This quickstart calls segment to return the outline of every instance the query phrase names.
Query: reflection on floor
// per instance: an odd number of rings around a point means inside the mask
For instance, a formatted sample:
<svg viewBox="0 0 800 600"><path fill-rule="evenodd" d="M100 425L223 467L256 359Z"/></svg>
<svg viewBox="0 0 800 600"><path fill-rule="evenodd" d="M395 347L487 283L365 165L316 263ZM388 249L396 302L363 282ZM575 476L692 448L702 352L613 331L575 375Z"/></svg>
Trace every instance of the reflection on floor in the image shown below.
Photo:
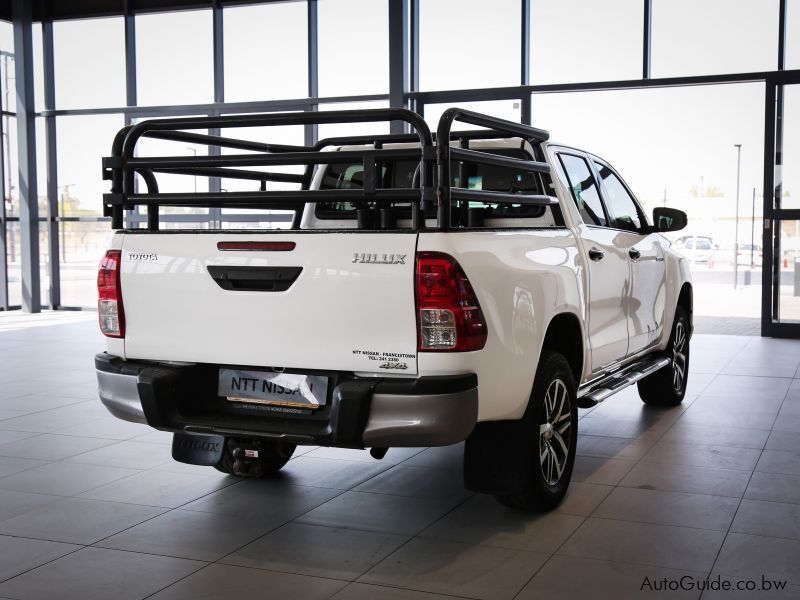
<svg viewBox="0 0 800 600"><path fill-rule="evenodd" d="M303 447L277 480L238 480L209 469L171 462L168 435L113 419L96 400L92 356L102 346L94 322L69 315L38 327L15 325L0 315L0 597L17 599L198 598L408 599L481 598L641 598L655 582L720 575L725 580L788 579L793 587L758 598L799 598L800 590L800 342L749 337L698 335L693 341L689 397L679 409L646 409L632 389L583 414L575 476L566 502L554 513L532 516L511 512L487 497L466 492L460 484L461 447L391 450L382 462L363 452ZM699 598L697 589L673 593L670 597ZM702 598L721 597L709 591Z"/></svg>

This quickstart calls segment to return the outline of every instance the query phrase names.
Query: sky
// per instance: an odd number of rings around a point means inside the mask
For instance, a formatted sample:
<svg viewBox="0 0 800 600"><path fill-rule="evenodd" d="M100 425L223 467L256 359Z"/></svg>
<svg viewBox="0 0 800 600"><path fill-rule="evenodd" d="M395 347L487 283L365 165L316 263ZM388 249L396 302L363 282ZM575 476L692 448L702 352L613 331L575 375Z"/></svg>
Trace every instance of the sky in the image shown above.
<svg viewBox="0 0 800 600"><path fill-rule="evenodd" d="M741 183L743 194L762 187L764 90L763 83L683 88L534 95L533 124L549 130L554 139L598 153L617 167L638 196L648 204L686 196L694 185L714 186L732 198L736 185L736 144L742 144ZM653 77L772 70L777 64L777 0L653 0ZM531 82L535 84L640 78L642 0L532 0ZM420 83L423 90L517 85L520 81L519 48L519 0L421 0ZM285 3L224 9L226 99L230 101L283 99L306 96L306 3ZM212 102L213 94L211 11L206 10L137 16L137 84L139 105ZM387 2L381 0L319 0L320 96L388 92ZM56 22L54 30L57 109L115 107L125 104L124 33L122 18ZM123 125L121 114L58 117L58 182L87 209L99 210L101 197L109 184L100 178L100 158L107 154L115 131ZM791 29L788 40L789 67L800 68L800 0L789 0ZM794 133L787 139L787 154L800 154L800 94L792 95L795 119L788 117ZM473 106L494 114L519 120L519 109L512 100ZM277 142L301 143L300 129L278 131ZM10 49L10 27L0 26L0 48ZM41 31L35 26L35 50L41 65ZM426 117L431 122L445 107L427 106ZM347 133L345 127L324 127L322 135ZM41 77L37 77L37 105L41 108ZM795 197L800 208L800 180ZM165 151L153 143L150 151ZM255 135L267 140L266 131Z"/></svg>

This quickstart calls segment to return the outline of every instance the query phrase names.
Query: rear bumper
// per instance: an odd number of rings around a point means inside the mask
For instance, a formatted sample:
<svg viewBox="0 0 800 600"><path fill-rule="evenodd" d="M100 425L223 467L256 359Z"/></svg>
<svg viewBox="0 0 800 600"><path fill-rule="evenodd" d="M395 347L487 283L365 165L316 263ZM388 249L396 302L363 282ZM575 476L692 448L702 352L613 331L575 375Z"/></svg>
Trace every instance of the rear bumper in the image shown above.
<svg viewBox="0 0 800 600"><path fill-rule="evenodd" d="M478 406L477 375L469 374L412 379L358 378L344 373L326 373L334 384L326 406L315 411L279 412L261 406L235 405L216 395L217 367L206 365L177 366L141 361L127 361L102 353L95 357L100 399L112 414L124 420L148 424L160 430L204 434L281 439L293 443L346 447L403 447L448 445L465 440L477 422Z"/></svg>

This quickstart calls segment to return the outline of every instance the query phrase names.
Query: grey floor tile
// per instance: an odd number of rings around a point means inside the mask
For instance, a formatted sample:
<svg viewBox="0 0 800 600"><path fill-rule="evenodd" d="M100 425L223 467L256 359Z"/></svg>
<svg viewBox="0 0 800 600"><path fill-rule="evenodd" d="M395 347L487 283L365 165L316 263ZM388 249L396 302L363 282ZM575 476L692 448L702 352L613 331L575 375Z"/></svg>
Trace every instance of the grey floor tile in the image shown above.
<svg viewBox="0 0 800 600"><path fill-rule="evenodd" d="M742 470L698 467L665 463L643 463L636 465L623 479L619 485L632 488L683 492L721 496L740 497L744 494L751 476L751 472Z"/></svg>
<svg viewBox="0 0 800 600"><path fill-rule="evenodd" d="M77 498L66 498L45 505L15 517L0 522L0 534L11 535L78 544L88 545L136 524L160 514L164 509L121 503L106 502Z"/></svg>
<svg viewBox="0 0 800 600"><path fill-rule="evenodd" d="M336 459L314 458L305 455L290 461L281 471L281 477L292 484L321 487L325 487L343 490L349 489L390 468L391 464L382 464L379 460L372 463L366 463L362 461L348 461Z"/></svg>
<svg viewBox="0 0 800 600"><path fill-rule="evenodd" d="M212 564L154 595L152 600L186 600L190 599L215 600L229 600L233 598L262 598L266 600L273 600L296 598L306 600L327 600L346 585L345 581L334 580L239 567L231 565Z"/></svg>
<svg viewBox="0 0 800 600"><path fill-rule="evenodd" d="M334 528L298 523L290 523L265 535L221 560L222 563L259 568L275 571L300 574L337 579L354 580L394 551L409 539L407 536L351 529Z"/></svg>
<svg viewBox="0 0 800 600"><path fill-rule="evenodd" d="M237 483L236 478L224 475L208 467L203 475L193 475L154 470L146 471L133 471L135 474L115 482L97 487L83 494L84 497L96 499L172 508L176 508L229 485ZM93 465L72 465L81 469L93 467ZM0 487L4 480L0 479Z"/></svg>
<svg viewBox="0 0 800 600"><path fill-rule="evenodd" d="M80 546L55 542L0 535L0 582L35 568L79 549Z"/></svg>
<svg viewBox="0 0 800 600"><path fill-rule="evenodd" d="M571 482L566 497L562 502L555 510L560 513L582 516L589 516L604 499L614 488L610 486L578 482Z"/></svg>
<svg viewBox="0 0 800 600"><path fill-rule="evenodd" d="M764 450L755 470L760 472L775 473L790 475L800 475L800 448L793 451L775 450Z"/></svg>
<svg viewBox="0 0 800 600"><path fill-rule="evenodd" d="M215 513L207 513L177 509L168 512L107 538L96 545L103 547L205 561L215 561L264 534L270 526Z"/></svg>
<svg viewBox="0 0 800 600"><path fill-rule="evenodd" d="M718 375L703 392L703 396L718 396L731 398L748 397L757 397L765 400L776 399L784 399L792 379L786 378L730 375Z"/></svg>
<svg viewBox="0 0 800 600"><path fill-rule="evenodd" d="M631 439L663 434L679 415L669 417L663 416L659 419L646 418L642 415L638 418L619 418L597 415L593 413L580 420L579 427L580 434L596 436L619 437Z"/></svg>
<svg viewBox="0 0 800 600"><path fill-rule="evenodd" d="M310 511L298 519L298 522L321 525L337 528L342 527L402 535L415 535L456 506L459 502L444 498L427 498L407 497L361 492L349 491Z"/></svg>
<svg viewBox="0 0 800 600"><path fill-rule="evenodd" d="M63 459L108 445L112 443L108 440L85 437L80 437L65 435L44 434L1 445L0 448L0 456L23 458L51 461Z"/></svg>
<svg viewBox="0 0 800 600"><path fill-rule="evenodd" d="M173 433L156 430L149 430L143 434L130 439L133 441L145 443L150 443L171 446L173 437Z"/></svg>
<svg viewBox="0 0 800 600"><path fill-rule="evenodd" d="M37 433L21 431L16 431L6 430L0 429L0 444L4 444L35 436ZM0 428L3 425L0 421Z"/></svg>
<svg viewBox="0 0 800 600"><path fill-rule="evenodd" d="M98 449L78 454L66 459L69 462L88 464L96 464L115 467L138 469L149 469L172 460L170 451L158 445L129 441L123 441L104 446Z"/></svg>
<svg viewBox="0 0 800 600"><path fill-rule="evenodd" d="M111 482L125 478L137 472L133 470L92 465L82 465L60 461L47 464L5 477L0 478L0 489L7 489L19 491L69 496L76 495Z"/></svg>
<svg viewBox="0 0 800 600"><path fill-rule="evenodd" d="M249 479L209 494L199 499L184 505L181 509L222 514L238 518L247 521L272 523L276 527L314 508L343 493L339 490L323 488L291 485L282 480L268 479L257 480Z"/></svg>
<svg viewBox="0 0 800 600"><path fill-rule="evenodd" d="M0 477L17 473L46 464L46 461L23 458L16 458L0 456Z"/></svg>
<svg viewBox="0 0 800 600"><path fill-rule="evenodd" d="M402 547L359 579L362 583L380 583L423 591L490 600L512 599L522 588L547 559L547 555L523 550L480 545L475 545L423 538L417 538Z"/></svg>
<svg viewBox="0 0 800 600"><path fill-rule="evenodd" d="M732 532L800 540L800 504L784 503L744 499L741 504L731 528Z"/></svg>
<svg viewBox="0 0 800 600"><path fill-rule="evenodd" d="M758 449L764 448L769 434L769 429L757 429L718 425L715 420L704 414L702 421L680 419L663 436L662 441L669 443L676 443L689 445L722 446L727 446Z"/></svg>
<svg viewBox="0 0 800 600"><path fill-rule="evenodd" d="M679 423L687 425L694 425L704 427L711 425L710 429L717 427L736 429L760 429L767 433L772 427L777 415L777 410L745 409L729 409L714 406L710 407L704 404L701 396L681 417ZM735 439L735 434L724 438L725 440ZM715 442L707 442L712 445Z"/></svg>
<svg viewBox="0 0 800 600"><path fill-rule="evenodd" d="M679 598L688 600L700 598L700 592L695 590L684 591L680 590L665 592L657 589L657 583L664 579L677 580L687 576L702 579L706 577L706 572L691 572L657 567L564 556L553 556L525 587L516 600L537 600L543 598L557 598L561 600L634 600L638 598L657 597Z"/></svg>
<svg viewBox="0 0 800 600"><path fill-rule="evenodd" d="M150 428L144 424L134 423L118 419L109 414L100 419L90 421L69 426L62 429L55 430L60 434L117 440L125 440L139 436L147 432Z"/></svg>
<svg viewBox="0 0 800 600"><path fill-rule="evenodd" d="M0 489L0 522L36 509L61 499L59 496L21 492Z"/></svg>
<svg viewBox="0 0 800 600"><path fill-rule="evenodd" d="M583 522L584 517L556 512L536 514L529 514L507 508L488 495L476 495L422 532L422 536L474 545L481 544L546 553L554 552L577 528Z"/></svg>
<svg viewBox="0 0 800 600"><path fill-rule="evenodd" d="M419 591L369 584L365 584L356 582L350 584L334 596L333 595L332 600L451 600L458 597L450 595L442 595Z"/></svg>
<svg viewBox="0 0 800 600"><path fill-rule="evenodd" d="M58 598L66 599L99 600L139 600L163 588L202 567L204 563L180 559L89 547L80 550L0 584L0 593L21 600L51 600L56 592Z"/></svg>
<svg viewBox="0 0 800 600"><path fill-rule="evenodd" d="M14 397L5 399L0 399L0 407L6 409L21 410L27 413L38 412L60 407L67 406L81 402L80 399L53 395L29 394ZM30 386L30 382L26 379L25 383Z"/></svg>
<svg viewBox="0 0 800 600"><path fill-rule="evenodd" d="M759 578L763 575L787 579L791 585L800 585L800 578L797 567L800 562L800 541L730 532L727 537L714 567L713 573L734 577Z"/></svg>
<svg viewBox="0 0 800 600"><path fill-rule="evenodd" d="M669 568L702 571L709 571L725 536L724 532L663 525L648 524L589 517L556 553L561 555L600 559L607 561L659 566Z"/></svg>
<svg viewBox="0 0 800 600"><path fill-rule="evenodd" d="M462 473L453 469L444 470L427 467L414 467L401 464L379 474L354 488L356 490L406 496L439 497L446 497L458 500L464 500L472 494L464 488Z"/></svg>
<svg viewBox="0 0 800 600"><path fill-rule="evenodd" d="M766 473L756 471L753 474L744 496L746 498L782 502L787 502L800 503L800 476Z"/></svg>
<svg viewBox="0 0 800 600"><path fill-rule="evenodd" d="M663 441L656 444L644 457L642 461L648 463L663 463L712 468L738 469L752 472L761 454L758 449L743 448L724 446L710 446L688 445Z"/></svg>
<svg viewBox="0 0 800 600"><path fill-rule="evenodd" d="M735 498L678 492L649 490L619 487L613 490L591 515L596 517L668 525L727 531L731 524L740 502L739 498Z"/></svg>
<svg viewBox="0 0 800 600"><path fill-rule="evenodd" d="M92 402L88 405L86 401L51 409L2 421L3 429L33 432L46 433L74 425L78 425L86 421L102 417L107 411L98 401Z"/></svg>
<svg viewBox="0 0 800 600"><path fill-rule="evenodd" d="M653 438L643 440L604 436L592 436L579 433L577 441L577 455L613 458L628 460L639 460L648 452L655 442Z"/></svg>
<svg viewBox="0 0 800 600"><path fill-rule="evenodd" d="M572 475L572 481L605 485L617 485L631 470L636 465L636 461L630 460L578 455L576 457Z"/></svg>
<svg viewBox="0 0 800 600"><path fill-rule="evenodd" d="M449 446L429 448L415 455L404 462L404 466L426 467L445 468L458 470L462 470L463 466L464 443Z"/></svg>

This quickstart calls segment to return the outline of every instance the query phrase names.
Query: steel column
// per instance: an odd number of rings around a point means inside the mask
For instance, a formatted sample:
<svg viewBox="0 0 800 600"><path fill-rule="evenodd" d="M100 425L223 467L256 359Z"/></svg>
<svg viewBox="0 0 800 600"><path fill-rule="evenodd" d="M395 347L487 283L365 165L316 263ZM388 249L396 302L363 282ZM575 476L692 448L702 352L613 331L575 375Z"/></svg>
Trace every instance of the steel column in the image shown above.
<svg viewBox="0 0 800 600"><path fill-rule="evenodd" d="M307 40L308 62L308 96L313 99L319 97L319 79L318 75L319 61L318 38L318 5L317 0L307 0ZM308 124L304 126L304 141L305 145L313 145L319 139L318 124ZM315 111L319 109L317 104L312 104L307 107L307 110Z"/></svg>
<svg viewBox="0 0 800 600"><path fill-rule="evenodd" d="M0 310L9 310L8 285L7 250L6 240L7 238L7 223L5 203L5 199L8 192L5 188L6 183L5 162L5 144L0 143ZM0 113L0 141L5 134L3 124L5 116ZM0 92L4 91L0 87Z"/></svg>
<svg viewBox="0 0 800 600"><path fill-rule="evenodd" d="M214 79L214 103L224 103L224 20L223 9L219 0L214 0L213 9L213 57ZM211 222L211 227L221 227L222 212L220 208L208 208L208 217ZM221 192L221 177L210 177L209 182L209 192ZM211 156L221 155L221 148L217 146L209 146L208 151ZM220 129L208 129L209 135L220 135ZM219 111L210 113L214 116L219 116Z"/></svg>
<svg viewBox="0 0 800 600"><path fill-rule="evenodd" d="M531 49L531 0L521 0L521 43L520 64L521 68L520 79L520 83L523 87L529 85L531 81L531 57L530 53Z"/></svg>
<svg viewBox="0 0 800 600"><path fill-rule="evenodd" d="M651 77L652 25L652 0L643 0L643 56L642 79L648 79Z"/></svg>
<svg viewBox="0 0 800 600"><path fill-rule="evenodd" d="M409 69L408 50L408 0L389 0L388 24L389 28L389 104L391 108L407 108L408 89L407 85ZM397 121L392 121L390 125L390 133L397 134L406 132L405 122Z"/></svg>
<svg viewBox="0 0 800 600"><path fill-rule="evenodd" d="M58 250L62 247L65 226L58 221L59 214L58 207L57 153L57 141L56 120L53 115L49 114L44 117L45 125L45 136L48 212L48 233L50 262L49 267L50 284L49 293L49 303L52 310L59 309L61 304L60 289L60 267L61 257ZM42 23L43 31L44 106L46 111L53 110L55 105L53 26L52 20L47 19Z"/></svg>
<svg viewBox="0 0 800 600"><path fill-rule="evenodd" d="M25 0L12 0L17 106L17 118L20 218L22 289L22 309L27 312L37 313L41 310L40 287L40 275L38 203L35 137L33 60L32 45L32 4Z"/></svg>

